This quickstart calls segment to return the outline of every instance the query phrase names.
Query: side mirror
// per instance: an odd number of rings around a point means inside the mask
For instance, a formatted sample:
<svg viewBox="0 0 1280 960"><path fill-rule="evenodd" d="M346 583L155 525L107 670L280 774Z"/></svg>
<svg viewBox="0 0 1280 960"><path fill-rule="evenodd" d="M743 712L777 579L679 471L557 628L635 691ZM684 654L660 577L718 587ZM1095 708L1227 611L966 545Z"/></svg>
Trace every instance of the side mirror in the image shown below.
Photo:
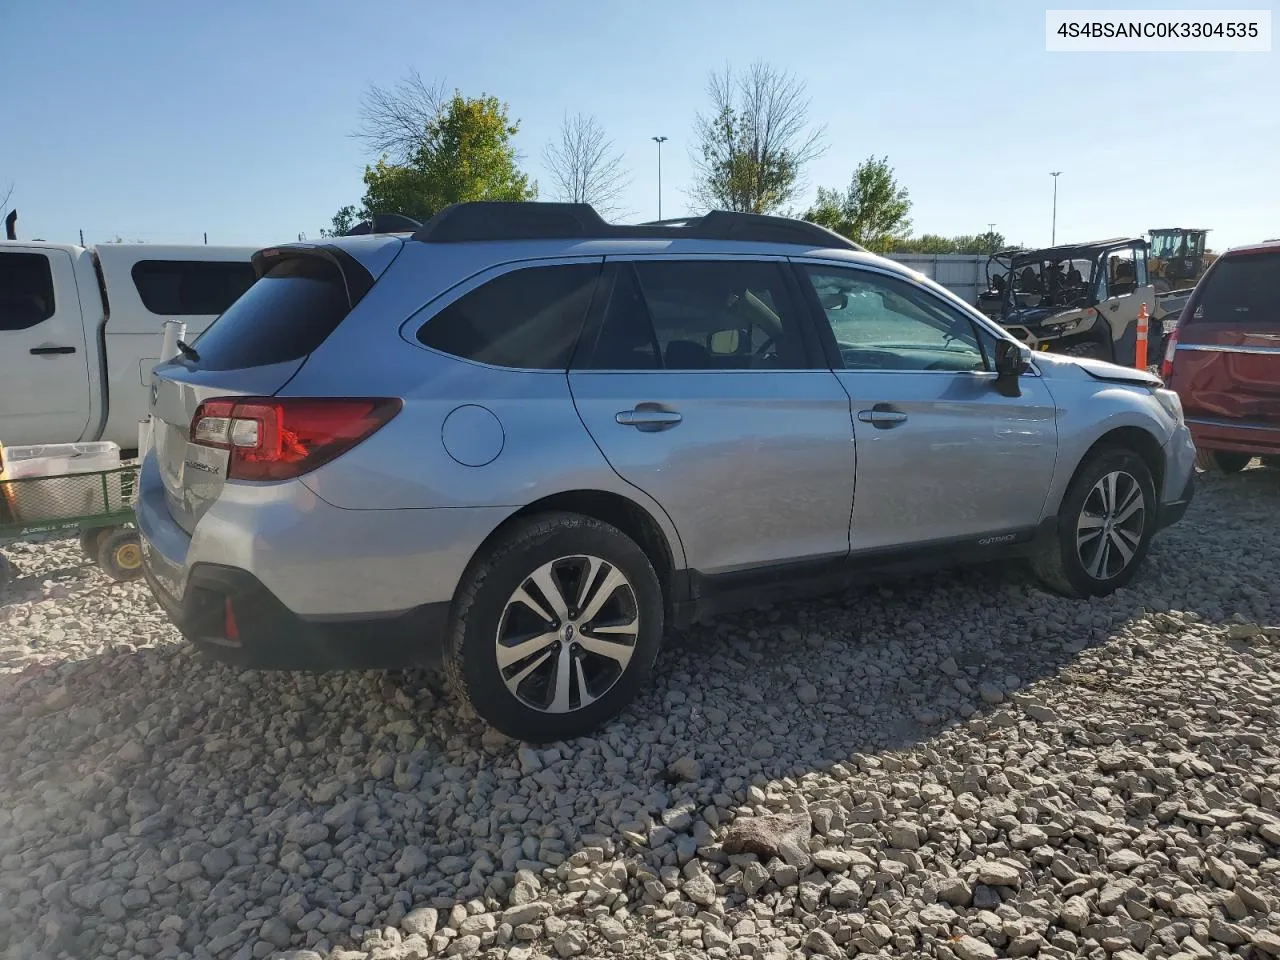
<svg viewBox="0 0 1280 960"><path fill-rule="evenodd" d="M1013 397L1020 396L1019 378L1030 367L1030 351L1022 345L1010 340L1000 339L996 341L995 356L996 388L1002 395Z"/></svg>

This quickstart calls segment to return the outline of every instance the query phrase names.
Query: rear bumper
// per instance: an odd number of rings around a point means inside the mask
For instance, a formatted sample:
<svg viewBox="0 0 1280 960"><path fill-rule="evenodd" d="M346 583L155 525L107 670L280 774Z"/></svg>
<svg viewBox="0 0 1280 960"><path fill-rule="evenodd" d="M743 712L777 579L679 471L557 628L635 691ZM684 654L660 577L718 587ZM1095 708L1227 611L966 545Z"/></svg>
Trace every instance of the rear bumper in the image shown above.
<svg viewBox="0 0 1280 960"><path fill-rule="evenodd" d="M1280 454L1280 426L1245 424L1203 418L1189 419L1188 423L1196 446L1204 449L1223 450L1262 455Z"/></svg>
<svg viewBox="0 0 1280 960"><path fill-rule="evenodd" d="M153 550L143 550L151 556L143 566L144 575L155 597L184 636L209 657L247 668L299 670L394 669L438 663L448 623L449 603L429 603L399 615L331 620L304 619L289 611L259 580L244 570L202 563L191 569L181 601L168 591L157 573ZM228 631L227 610L231 610L236 629Z"/></svg>
<svg viewBox="0 0 1280 960"><path fill-rule="evenodd" d="M160 605L186 638L213 658L252 668L314 670L345 669L395 669L437 663L447 634L453 582L438 582L440 572L450 573L453 561L447 549L432 553L422 529L399 511L340 511L312 498L302 504L270 502L256 512L246 503L215 504L190 536L172 517L153 456L146 458L140 472L135 516L142 548L144 577ZM421 555L406 555L405 542L379 536L391 519L397 519ZM227 601L238 635L228 642ZM447 514L459 523L461 510ZM358 528L365 518L372 530Z"/></svg>

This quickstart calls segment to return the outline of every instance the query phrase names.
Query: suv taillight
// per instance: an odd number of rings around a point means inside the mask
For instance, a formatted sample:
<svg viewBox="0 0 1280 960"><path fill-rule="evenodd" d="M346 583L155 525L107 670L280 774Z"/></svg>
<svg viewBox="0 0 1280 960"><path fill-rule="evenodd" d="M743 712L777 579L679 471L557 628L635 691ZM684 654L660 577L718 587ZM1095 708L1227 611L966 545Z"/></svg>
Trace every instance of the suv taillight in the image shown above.
<svg viewBox="0 0 1280 960"><path fill-rule="evenodd" d="M1168 382L1172 374L1174 357L1176 352L1180 329L1180 326L1174 328L1167 338L1164 356L1160 368L1160 375L1162 379Z"/></svg>
<svg viewBox="0 0 1280 960"><path fill-rule="evenodd" d="M403 402L397 398L218 398L202 403L193 418L190 431L191 443L229 451L227 479L261 481L282 480L296 478L338 457L373 434L399 412Z"/></svg>

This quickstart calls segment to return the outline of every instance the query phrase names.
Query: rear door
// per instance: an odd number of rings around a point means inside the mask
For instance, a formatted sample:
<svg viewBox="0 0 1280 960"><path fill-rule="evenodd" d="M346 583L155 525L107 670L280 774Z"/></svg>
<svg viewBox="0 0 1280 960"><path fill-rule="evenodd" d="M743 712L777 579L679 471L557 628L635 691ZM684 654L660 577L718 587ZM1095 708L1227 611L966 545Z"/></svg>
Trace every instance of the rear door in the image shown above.
<svg viewBox="0 0 1280 960"><path fill-rule="evenodd" d="M772 565L800 561L823 562L846 556L855 464L849 401L830 370L819 361L812 331L794 281L781 258L609 258L598 301L602 304L569 377L574 401L584 424L616 473L660 503L674 522L692 570L701 575L752 574Z"/></svg>
<svg viewBox="0 0 1280 960"><path fill-rule="evenodd" d="M1228 253L1216 261L1193 294L1179 326L1172 384L1180 395L1187 419L1209 425L1280 430L1280 247Z"/></svg>
<svg viewBox="0 0 1280 960"><path fill-rule="evenodd" d="M155 454L164 483L169 510L177 522L190 532L219 493L226 478L227 451L189 443L191 423L201 403L216 397L271 396L284 386L302 366L307 356L331 334L352 308L347 289L366 289L372 278L350 276L362 268L349 263L345 271L324 254L289 251L192 344L198 357L181 357L155 368L151 397Z"/></svg>
<svg viewBox="0 0 1280 960"><path fill-rule="evenodd" d="M90 416L88 353L84 322L74 274L74 264L69 250L6 246L0 250L0 443L10 445L80 441Z"/></svg>

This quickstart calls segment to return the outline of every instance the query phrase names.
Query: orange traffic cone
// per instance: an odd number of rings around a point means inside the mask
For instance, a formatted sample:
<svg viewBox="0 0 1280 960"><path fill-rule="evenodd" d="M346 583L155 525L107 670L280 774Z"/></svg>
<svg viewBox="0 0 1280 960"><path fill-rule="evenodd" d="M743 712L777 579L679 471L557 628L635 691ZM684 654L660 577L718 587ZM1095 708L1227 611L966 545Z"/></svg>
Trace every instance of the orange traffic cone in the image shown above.
<svg viewBox="0 0 1280 960"><path fill-rule="evenodd" d="M1140 306L1137 321L1135 359L1135 367L1140 370L1145 370L1148 365L1147 361L1148 349L1148 336L1149 326L1147 305L1143 302Z"/></svg>

